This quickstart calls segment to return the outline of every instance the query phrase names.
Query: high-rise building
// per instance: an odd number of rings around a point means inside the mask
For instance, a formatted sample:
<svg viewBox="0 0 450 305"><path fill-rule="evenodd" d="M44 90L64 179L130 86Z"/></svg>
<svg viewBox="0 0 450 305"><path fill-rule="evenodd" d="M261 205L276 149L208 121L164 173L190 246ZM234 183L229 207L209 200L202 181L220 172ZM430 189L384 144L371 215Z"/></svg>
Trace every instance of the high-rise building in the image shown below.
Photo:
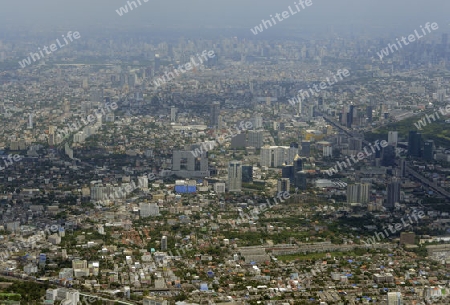
<svg viewBox="0 0 450 305"><path fill-rule="evenodd" d="M253 181L253 166L248 166L248 165L246 166L242 166L242 182L249 183Z"/></svg>
<svg viewBox="0 0 450 305"><path fill-rule="evenodd" d="M213 102L213 103L211 106L210 121L210 125L214 127L218 127L219 123L220 107L220 102Z"/></svg>
<svg viewBox="0 0 450 305"><path fill-rule="evenodd" d="M395 162L396 152L395 147L391 145L385 146L387 147L382 148L382 156L381 165L387 167L393 167L395 166Z"/></svg>
<svg viewBox="0 0 450 305"><path fill-rule="evenodd" d="M434 151L433 153L434 141L432 140L427 140L426 142L425 140L424 146L423 159L427 161L431 161L434 160Z"/></svg>
<svg viewBox="0 0 450 305"><path fill-rule="evenodd" d="M155 216L159 216L159 206L155 203L146 203L143 202L139 203L140 212L140 216L143 217Z"/></svg>
<svg viewBox="0 0 450 305"><path fill-rule="evenodd" d="M307 173L304 171L299 171L295 173L295 187L301 190L306 190L307 188Z"/></svg>
<svg viewBox="0 0 450 305"><path fill-rule="evenodd" d="M373 107L371 106L367 106L366 111L366 116L369 123L372 123L373 117L372 113L373 111Z"/></svg>
<svg viewBox="0 0 450 305"><path fill-rule="evenodd" d="M280 146L265 146L261 148L260 162L261 166L274 167L280 167L284 164L292 164L294 157L298 154L298 150L294 147Z"/></svg>
<svg viewBox="0 0 450 305"><path fill-rule="evenodd" d="M402 296L400 292L388 292L388 300L387 305L401 305L403 304L402 300Z"/></svg>
<svg viewBox="0 0 450 305"><path fill-rule="evenodd" d="M263 131L249 131L248 134L247 146L253 147L257 149L259 149L262 147L263 143Z"/></svg>
<svg viewBox="0 0 450 305"><path fill-rule="evenodd" d="M176 122L177 110L177 108L175 107L171 107L171 112L170 116L171 122Z"/></svg>
<svg viewBox="0 0 450 305"><path fill-rule="evenodd" d="M192 145L190 151L173 151L172 164L172 173L180 177L186 178L197 177L209 177L208 162L208 157L207 152L198 152L198 145Z"/></svg>
<svg viewBox="0 0 450 305"><path fill-rule="evenodd" d="M408 144L408 155L409 155L413 157L420 158L421 156L421 133L417 133L417 131L409 131Z"/></svg>
<svg viewBox="0 0 450 305"><path fill-rule="evenodd" d="M228 191L241 191L242 185L242 165L240 161L232 161L229 163L228 170Z"/></svg>
<svg viewBox="0 0 450 305"><path fill-rule="evenodd" d="M258 114L258 115L255 116L254 121L253 128L255 129L259 129L263 127L263 120L262 116Z"/></svg>
<svg viewBox="0 0 450 305"><path fill-rule="evenodd" d="M168 247L167 242L167 236L162 236L161 241L161 251L167 251Z"/></svg>
<svg viewBox="0 0 450 305"><path fill-rule="evenodd" d="M387 198L386 202L385 207L391 209L395 207L395 204L400 202L400 195L401 185L399 181L395 180L388 184L387 189Z"/></svg>
<svg viewBox="0 0 450 305"><path fill-rule="evenodd" d="M280 178L279 180L278 178L277 189L278 193L283 192L289 192L290 188L290 182L289 178Z"/></svg>
<svg viewBox="0 0 450 305"><path fill-rule="evenodd" d="M393 145L391 146L397 147L398 139L398 131L389 131L388 134L388 144Z"/></svg>
<svg viewBox="0 0 450 305"><path fill-rule="evenodd" d="M301 156L309 158L310 156L310 152L311 142L309 141L302 141L301 144Z"/></svg>
<svg viewBox="0 0 450 305"><path fill-rule="evenodd" d="M401 160L400 158L400 176L401 178L405 178L406 176L406 160L402 158Z"/></svg>
<svg viewBox="0 0 450 305"><path fill-rule="evenodd" d="M33 129L33 113L30 113L29 116L28 124L27 128L29 129Z"/></svg>
<svg viewBox="0 0 450 305"><path fill-rule="evenodd" d="M358 183L356 184L351 184L347 185L347 203L358 203L365 204L369 203L370 199L370 186L372 186L368 183Z"/></svg>

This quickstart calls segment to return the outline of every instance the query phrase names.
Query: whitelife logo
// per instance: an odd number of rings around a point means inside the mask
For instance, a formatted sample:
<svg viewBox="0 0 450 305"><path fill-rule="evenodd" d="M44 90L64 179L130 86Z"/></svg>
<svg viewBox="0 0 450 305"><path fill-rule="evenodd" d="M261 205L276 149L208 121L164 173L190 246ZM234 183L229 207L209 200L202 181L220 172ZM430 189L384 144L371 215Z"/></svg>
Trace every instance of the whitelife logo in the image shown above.
<svg viewBox="0 0 450 305"><path fill-rule="evenodd" d="M416 31L418 30L414 30L414 34L410 34L407 38L403 36L402 35L401 42L406 46L413 42L417 39L418 40L423 37L427 35L426 31L424 30L422 26L420 26L421 29L424 36L422 36ZM377 54L381 60L386 56L394 52L394 46L396 51L398 51L399 50L396 44L388 44L388 47L381 50L381 52L377 52ZM428 33L431 33L430 26L432 30L436 30L439 28L438 23L434 22L430 24L430 22L425 23L425 27L428 31ZM398 38L396 38L398 46L402 49L402 45L400 42ZM408 39L409 43L405 40Z"/></svg>
<svg viewBox="0 0 450 305"><path fill-rule="evenodd" d="M417 121L417 123L414 123L415 127L420 130L422 130L422 126L425 127L430 123L431 125L431 119L433 119L434 123L437 119L441 119L440 118L438 111L437 111L432 114L428 115L425 115L422 119ZM439 107L439 112L444 116L445 116L450 114L450 105L448 105L444 108L446 109L440 108ZM427 122L428 119L428 124Z"/></svg>
<svg viewBox="0 0 450 305"><path fill-rule="evenodd" d="M52 44L48 47L49 46L44 46L42 51L40 47L38 50L39 53L34 53L30 52L30 56L29 56L21 61L19 61L19 65L23 68L27 66L32 64L32 62L36 62L38 60L45 57L43 51L45 51L46 55L50 55L53 52L57 51L59 46L59 48L61 48L69 44L68 39L72 42L75 40L79 39L81 37L79 32L77 31L74 32L70 31L67 34L67 40L64 34L62 35L63 39L66 44L61 44L59 38L55 40L57 44Z"/></svg>
<svg viewBox="0 0 450 305"><path fill-rule="evenodd" d="M338 82L337 76L339 77L342 82L343 78L343 77L347 77L351 75L350 74L349 70L345 69L339 69L336 74L333 77L335 81L335 82L330 81L330 80L327 76L326 78L328 85L324 82L320 82L319 87L321 88L319 89L317 84L312 85L315 91L314 93L313 89L309 87L307 90L310 90L311 94L312 95L310 95L308 91L304 91L303 89L299 90L297 96L288 100L289 104L293 106L297 103L301 103L304 98L308 98L317 94L322 90L324 90Z"/></svg>
<svg viewBox="0 0 450 305"><path fill-rule="evenodd" d="M129 6L130 10L131 12L133 10L132 3L134 6L134 8L137 8L138 6L135 1L127 1L127 5L123 6L116 10L116 11L119 16L123 16L124 14L128 13L128 8ZM142 5L141 0L138 0L137 1L139 4L140 7ZM149 2L149 0L142 0L145 3ZM128 4L128 7L127 6Z"/></svg>
<svg viewBox="0 0 450 305"><path fill-rule="evenodd" d="M350 156L354 163L355 164L364 159L367 158L376 152L374 148L370 142L369 145L364 147L364 152L358 152L356 156L352 154ZM334 167L330 167L329 170L325 170L326 173L330 176L339 172L339 169L342 170L347 167L347 162L350 167L353 165L350 161L348 155L345 160L346 161L341 162L337 161L335 166ZM381 150L382 147L383 148L387 147L389 144L384 140L381 141L377 140L374 145L377 149L377 150ZM373 151L370 154L367 150L368 146ZM356 161L355 157L357 157ZM381 144L381 148L380 147Z"/></svg>
<svg viewBox="0 0 450 305"><path fill-rule="evenodd" d="M197 67L203 64L202 56L205 60L205 62L208 61L208 57L210 58L214 58L215 56L214 51L209 51L203 50L201 57L197 52L197 57L200 63L196 63L194 57L191 57L191 61L183 65L178 65L178 69L174 69L176 76L180 76L179 71L183 73L187 73L186 72L191 70L195 67ZM155 80L154 81L155 86L158 87L163 84L170 81L175 78L175 74L172 72L166 72L165 75ZM185 70L183 68L184 66Z"/></svg>

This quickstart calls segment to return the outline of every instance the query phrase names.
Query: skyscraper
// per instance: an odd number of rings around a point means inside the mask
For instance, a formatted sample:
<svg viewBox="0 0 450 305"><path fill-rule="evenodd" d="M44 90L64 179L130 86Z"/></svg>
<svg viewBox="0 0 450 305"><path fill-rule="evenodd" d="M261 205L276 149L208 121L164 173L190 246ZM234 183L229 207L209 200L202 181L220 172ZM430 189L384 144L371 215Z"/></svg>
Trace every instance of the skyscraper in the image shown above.
<svg viewBox="0 0 450 305"><path fill-rule="evenodd" d="M248 137L247 146L254 147L254 148L259 149L262 147L263 141L263 131L249 131L248 133Z"/></svg>
<svg viewBox="0 0 450 305"><path fill-rule="evenodd" d="M167 246L167 236L162 236L161 241L161 251L167 251L168 247Z"/></svg>
<svg viewBox="0 0 450 305"><path fill-rule="evenodd" d="M170 113L171 122L176 122L177 108L175 107L171 107L171 115Z"/></svg>
<svg viewBox="0 0 450 305"><path fill-rule="evenodd" d="M248 183L253 181L253 166L249 165L247 166L242 166L242 182Z"/></svg>
<svg viewBox="0 0 450 305"><path fill-rule="evenodd" d="M371 123L372 123L373 118L372 115L373 107L371 106L367 106L366 110L366 114L368 122Z"/></svg>
<svg viewBox="0 0 450 305"><path fill-rule="evenodd" d="M391 146L397 147L398 139L398 131L389 131L388 134L388 144L393 145Z"/></svg>
<svg viewBox="0 0 450 305"><path fill-rule="evenodd" d="M283 192L289 192L290 188L290 182L289 178L282 178L278 179L277 187L277 191L278 193Z"/></svg>
<svg viewBox="0 0 450 305"><path fill-rule="evenodd" d="M395 180L388 184L387 189L387 198L386 202L385 207L391 209L395 207L395 204L400 202L400 193L401 185L399 181Z"/></svg>
<svg viewBox="0 0 450 305"><path fill-rule="evenodd" d="M33 129L33 113L30 113L29 115L28 126L27 125L28 129Z"/></svg>
<svg viewBox="0 0 450 305"><path fill-rule="evenodd" d="M301 156L309 158L310 156L310 151L311 143L308 141L302 141L301 144Z"/></svg>
<svg viewBox="0 0 450 305"><path fill-rule="evenodd" d="M213 127L218 127L219 122L220 106L220 102L213 102L213 103L211 106L210 121L210 125Z"/></svg>
<svg viewBox="0 0 450 305"><path fill-rule="evenodd" d="M421 133L417 133L417 131L413 130L415 131L409 131L408 144L408 154L413 157L420 158L421 154Z"/></svg>
<svg viewBox="0 0 450 305"><path fill-rule="evenodd" d="M241 191L242 183L242 166L240 161L232 161L229 163L228 170L228 191L237 191L237 192Z"/></svg>
<svg viewBox="0 0 450 305"><path fill-rule="evenodd" d="M349 184L347 187L347 203L358 203L365 204L369 203L370 199L370 186L372 186L368 183L358 183L356 184Z"/></svg>
<svg viewBox="0 0 450 305"><path fill-rule="evenodd" d="M427 161L431 161L434 160L434 156L433 152L434 142L433 140L427 140L424 144L424 148L423 159Z"/></svg>

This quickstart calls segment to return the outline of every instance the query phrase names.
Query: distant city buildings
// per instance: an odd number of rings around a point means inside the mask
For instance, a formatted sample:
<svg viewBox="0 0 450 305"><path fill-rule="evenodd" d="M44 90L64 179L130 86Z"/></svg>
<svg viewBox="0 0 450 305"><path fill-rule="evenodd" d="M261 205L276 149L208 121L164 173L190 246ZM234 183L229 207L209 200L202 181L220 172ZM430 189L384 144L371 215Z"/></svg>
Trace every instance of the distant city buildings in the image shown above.
<svg viewBox="0 0 450 305"><path fill-rule="evenodd" d="M240 161L232 161L229 163L228 170L228 191L233 192L240 192L242 187L242 165Z"/></svg>

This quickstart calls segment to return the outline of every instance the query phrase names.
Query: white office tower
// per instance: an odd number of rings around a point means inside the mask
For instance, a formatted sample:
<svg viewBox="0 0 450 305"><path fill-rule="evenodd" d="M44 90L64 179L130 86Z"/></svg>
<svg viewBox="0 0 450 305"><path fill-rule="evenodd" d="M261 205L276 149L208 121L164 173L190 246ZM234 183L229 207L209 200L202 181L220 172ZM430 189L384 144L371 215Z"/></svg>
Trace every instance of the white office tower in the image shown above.
<svg viewBox="0 0 450 305"><path fill-rule="evenodd" d="M388 144L393 145L391 146L397 147L398 139L398 131L389 131L388 134Z"/></svg>
<svg viewBox="0 0 450 305"><path fill-rule="evenodd" d="M298 153L298 149L294 147L282 146L265 146L261 148L260 162L262 166L270 167L271 168L276 167L280 167L284 164L291 164Z"/></svg>
<svg viewBox="0 0 450 305"><path fill-rule="evenodd" d="M228 191L241 191L242 183L242 165L240 161L232 161L229 163L228 170Z"/></svg>
<svg viewBox="0 0 450 305"><path fill-rule="evenodd" d="M145 203L141 202L139 205L140 211L140 217L159 216L159 206L155 203Z"/></svg>
<svg viewBox="0 0 450 305"><path fill-rule="evenodd" d="M356 184L352 184L347 186L347 203L358 203L365 204L369 203L370 199L370 186L372 186L368 183L358 183Z"/></svg>
<svg viewBox="0 0 450 305"><path fill-rule="evenodd" d="M330 145L324 145L323 148L323 157L331 157L332 155L332 146Z"/></svg>
<svg viewBox="0 0 450 305"><path fill-rule="evenodd" d="M400 292L388 292L388 300L387 305L402 305L402 296Z"/></svg>
<svg viewBox="0 0 450 305"><path fill-rule="evenodd" d="M82 143L84 142L86 138L86 134L82 131L79 132L75 134L74 133L73 142L76 143Z"/></svg>
<svg viewBox="0 0 450 305"><path fill-rule="evenodd" d="M138 177L138 187L142 189L140 190L147 191L148 189L148 177L144 175L145 176Z"/></svg>
<svg viewBox="0 0 450 305"><path fill-rule="evenodd" d="M176 122L177 110L177 108L175 107L171 107L171 112L170 116L171 122Z"/></svg>
<svg viewBox="0 0 450 305"><path fill-rule="evenodd" d="M254 122L253 127L254 129L258 129L263 128L263 119L261 115L256 115L255 119L254 117Z"/></svg>
<svg viewBox="0 0 450 305"><path fill-rule="evenodd" d="M215 183L214 186L214 191L217 193L225 193L226 189L226 187L225 183L221 183L222 182L218 183Z"/></svg>
<svg viewBox="0 0 450 305"><path fill-rule="evenodd" d="M30 113L29 115L28 126L27 125L28 129L33 129L33 113Z"/></svg>
<svg viewBox="0 0 450 305"><path fill-rule="evenodd" d="M167 246L167 236L162 236L161 241L161 251L167 251L168 247Z"/></svg>

